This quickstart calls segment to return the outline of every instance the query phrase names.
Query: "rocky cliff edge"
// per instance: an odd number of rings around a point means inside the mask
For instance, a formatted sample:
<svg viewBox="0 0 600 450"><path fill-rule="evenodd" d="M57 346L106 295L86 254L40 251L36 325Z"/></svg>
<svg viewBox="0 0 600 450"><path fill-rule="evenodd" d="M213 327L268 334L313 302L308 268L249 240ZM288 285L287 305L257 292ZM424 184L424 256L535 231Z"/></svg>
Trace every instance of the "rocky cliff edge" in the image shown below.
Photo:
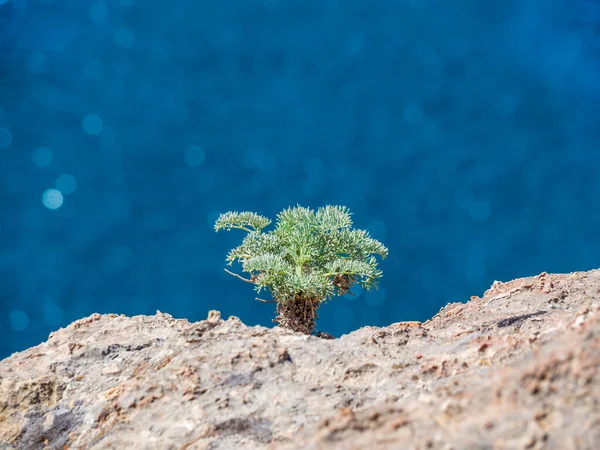
<svg viewBox="0 0 600 450"><path fill-rule="evenodd" d="M481 297L473 297L465 303L448 304L429 321L396 323L383 328L365 327L331 341L276 328L244 325L236 316L224 320L215 310L203 321L193 323L158 312L153 316L91 315L51 334L46 342L0 361L0 449L403 449L600 449L600 270L567 274L542 274L505 283L497 282Z"/></svg>

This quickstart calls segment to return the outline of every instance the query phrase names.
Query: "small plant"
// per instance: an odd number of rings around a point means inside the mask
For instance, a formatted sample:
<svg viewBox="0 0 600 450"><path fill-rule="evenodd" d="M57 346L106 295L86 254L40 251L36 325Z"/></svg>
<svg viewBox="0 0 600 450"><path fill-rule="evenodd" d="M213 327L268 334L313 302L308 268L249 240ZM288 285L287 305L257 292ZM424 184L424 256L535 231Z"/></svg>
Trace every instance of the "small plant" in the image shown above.
<svg viewBox="0 0 600 450"><path fill-rule="evenodd" d="M251 274L247 279L226 269L227 272L247 282L255 284L257 292L268 287L274 300L256 300L277 303L277 318L273 320L283 327L307 334L313 334L319 305L335 295L345 295L356 282L367 290L377 286L377 279L383 275L378 269L375 254L385 259L389 251L383 244L369 236L368 232L351 228L352 222L348 208L343 206L326 206L314 211L309 208L299 206L284 210L277 215L277 223L273 231L267 232L261 231L271 223L270 219L251 212L228 212L219 216L214 227L217 232L221 229L240 229L248 232L240 246L230 251L226 259L230 266L237 260L242 264L242 271Z"/></svg>

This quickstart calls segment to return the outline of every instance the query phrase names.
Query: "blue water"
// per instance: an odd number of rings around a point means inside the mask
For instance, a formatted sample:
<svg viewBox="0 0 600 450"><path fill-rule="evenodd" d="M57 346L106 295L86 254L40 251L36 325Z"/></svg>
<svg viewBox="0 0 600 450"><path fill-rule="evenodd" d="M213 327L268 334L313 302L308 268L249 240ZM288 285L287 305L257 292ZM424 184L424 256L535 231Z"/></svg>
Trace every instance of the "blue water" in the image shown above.
<svg viewBox="0 0 600 450"><path fill-rule="evenodd" d="M291 205L341 204L351 208L356 227L367 229L390 249L379 291L335 299L321 308L318 329L338 336L363 326L429 318L445 304L482 294L494 281L551 272L567 272L600 267L600 181L600 6L591 0L555 0L486 2L462 0L281 0L204 2L192 0L114 0L77 2L70 0L0 0L0 358L44 341L50 332L93 313L153 314L157 309L191 321L203 320L211 308L241 318L246 324L271 326L275 307L254 301L253 287L224 273L226 252L240 243L244 232L214 233L212 226L219 212L249 210L271 217Z"/></svg>

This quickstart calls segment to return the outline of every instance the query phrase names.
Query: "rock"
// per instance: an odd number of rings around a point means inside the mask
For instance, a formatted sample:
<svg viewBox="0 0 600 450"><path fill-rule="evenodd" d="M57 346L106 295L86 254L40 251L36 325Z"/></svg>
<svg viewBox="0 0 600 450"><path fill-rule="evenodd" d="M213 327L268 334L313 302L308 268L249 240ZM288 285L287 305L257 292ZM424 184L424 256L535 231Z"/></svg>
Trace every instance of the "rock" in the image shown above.
<svg viewBox="0 0 600 450"><path fill-rule="evenodd" d="M336 339L324 339L277 328L249 327L233 316L224 321L216 310L209 312L208 319L193 324L159 312L153 316L91 315L51 334L47 342L0 361L0 449L290 449L505 448L594 449L600 441L600 270L562 275L546 274L505 283L495 282L482 298L472 297L469 302L448 304L429 321L398 323L383 328L365 327Z"/></svg>

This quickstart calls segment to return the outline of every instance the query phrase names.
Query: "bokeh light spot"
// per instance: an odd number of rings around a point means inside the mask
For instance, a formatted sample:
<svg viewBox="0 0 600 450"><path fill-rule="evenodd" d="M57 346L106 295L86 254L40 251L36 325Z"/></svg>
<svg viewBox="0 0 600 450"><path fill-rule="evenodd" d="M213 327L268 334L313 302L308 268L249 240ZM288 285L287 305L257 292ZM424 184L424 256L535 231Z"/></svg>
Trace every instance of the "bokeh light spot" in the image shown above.
<svg viewBox="0 0 600 450"><path fill-rule="evenodd" d="M59 190L55 189L49 189L44 192L42 197L42 201L45 207L52 210L57 209L61 207L63 202L63 195Z"/></svg>
<svg viewBox="0 0 600 450"><path fill-rule="evenodd" d="M56 180L56 188L64 194L70 194L74 192L77 188L77 184L76 180L72 175L68 174L61 174Z"/></svg>
<svg viewBox="0 0 600 450"><path fill-rule="evenodd" d="M10 130L6 128L0 128L0 148L8 148L11 144L13 140L13 138L12 134Z"/></svg>
<svg viewBox="0 0 600 450"><path fill-rule="evenodd" d="M13 330L18 332L23 331L27 329L29 324L29 318L27 314L22 311L18 310L12 310L9 316L9 320Z"/></svg>
<svg viewBox="0 0 600 450"><path fill-rule="evenodd" d="M37 147L32 154L32 160L33 164L39 167L46 167L50 165L53 159L53 154L51 150L46 147Z"/></svg>
<svg viewBox="0 0 600 450"><path fill-rule="evenodd" d="M473 202L470 206L469 211L471 216L474 220L483 221L487 220L491 213L491 208L488 202L482 200L478 200Z"/></svg>
<svg viewBox="0 0 600 450"><path fill-rule="evenodd" d="M134 40L134 36L133 31L126 27L121 27L115 31L113 35L113 40L116 45L124 49L128 49L132 47Z"/></svg>
<svg viewBox="0 0 600 450"><path fill-rule="evenodd" d="M103 128L103 123L102 119L98 116L94 114L90 114L85 116L82 122L83 131L92 136L97 136L102 132Z"/></svg>
<svg viewBox="0 0 600 450"><path fill-rule="evenodd" d="M109 16L108 10L104 2L96 2L91 5L89 10L88 15L91 21L97 24L99 24L107 20Z"/></svg>
<svg viewBox="0 0 600 450"><path fill-rule="evenodd" d="M198 146L193 145L188 147L185 153L185 160L188 165L194 167L200 166L205 160L205 153L202 148Z"/></svg>

